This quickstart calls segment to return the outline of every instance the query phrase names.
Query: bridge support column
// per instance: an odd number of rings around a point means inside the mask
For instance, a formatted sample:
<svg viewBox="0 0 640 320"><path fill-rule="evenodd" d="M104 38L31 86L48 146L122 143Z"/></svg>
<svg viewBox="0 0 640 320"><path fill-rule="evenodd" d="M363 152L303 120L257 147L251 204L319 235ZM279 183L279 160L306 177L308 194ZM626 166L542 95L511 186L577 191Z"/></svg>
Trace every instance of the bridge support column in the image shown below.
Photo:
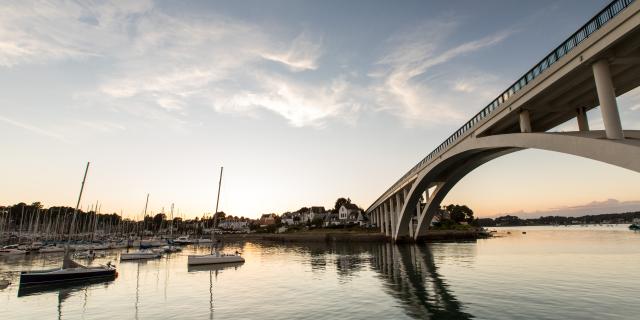
<svg viewBox="0 0 640 320"><path fill-rule="evenodd" d="M617 105L615 91L612 80L609 64L607 60L603 59L596 62L592 67L601 111L607 138L610 139L624 139L619 113Z"/></svg>
<svg viewBox="0 0 640 320"><path fill-rule="evenodd" d="M386 235L387 233L387 224L385 223L386 218L385 218L387 211L386 206L387 205L383 203L381 207L382 207L380 211L380 232Z"/></svg>
<svg viewBox="0 0 640 320"><path fill-rule="evenodd" d="M390 220L391 218L391 203L389 202L387 202L385 206L385 234L386 236L390 236L391 232Z"/></svg>
<svg viewBox="0 0 640 320"><path fill-rule="evenodd" d="M589 131L589 125L587 116L585 108L578 108L577 111L577 119L579 131Z"/></svg>
<svg viewBox="0 0 640 320"><path fill-rule="evenodd" d="M520 128L522 133L531 133L532 131L530 116L530 114L528 110L522 110L519 114L519 118Z"/></svg>

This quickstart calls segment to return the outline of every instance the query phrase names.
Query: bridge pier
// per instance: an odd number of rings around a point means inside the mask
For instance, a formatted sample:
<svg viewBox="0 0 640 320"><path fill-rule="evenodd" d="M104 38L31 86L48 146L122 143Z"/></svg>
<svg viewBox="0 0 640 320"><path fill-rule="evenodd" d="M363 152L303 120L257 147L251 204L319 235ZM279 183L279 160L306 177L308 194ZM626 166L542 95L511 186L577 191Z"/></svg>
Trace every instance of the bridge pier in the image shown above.
<svg viewBox="0 0 640 320"><path fill-rule="evenodd" d="M624 139L624 134L622 130L621 122L616 100L616 96L610 70L609 63L605 58L596 62L592 65L593 73L595 81L598 98L605 128L606 136L609 139Z"/></svg>
<svg viewBox="0 0 640 320"><path fill-rule="evenodd" d="M531 133L532 131L530 116L530 114L528 110L521 110L519 114L519 120L520 128L522 133Z"/></svg>
<svg viewBox="0 0 640 320"><path fill-rule="evenodd" d="M386 236L390 236L391 234L391 225L390 227L391 217L390 202L386 202L385 207L385 234Z"/></svg>
<svg viewBox="0 0 640 320"><path fill-rule="evenodd" d="M575 111L577 111L577 119L579 131L589 131L589 125L587 116L585 108L579 108Z"/></svg>

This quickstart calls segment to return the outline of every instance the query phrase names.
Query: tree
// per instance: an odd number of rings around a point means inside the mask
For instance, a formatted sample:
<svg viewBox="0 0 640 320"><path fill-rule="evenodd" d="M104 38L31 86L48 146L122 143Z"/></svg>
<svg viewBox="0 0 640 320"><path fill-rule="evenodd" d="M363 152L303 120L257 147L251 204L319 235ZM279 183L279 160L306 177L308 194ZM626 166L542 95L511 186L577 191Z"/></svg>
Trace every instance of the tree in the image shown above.
<svg viewBox="0 0 640 320"><path fill-rule="evenodd" d="M342 205L349 204L351 203L351 200L349 198L345 198L341 197L342 198L338 198L335 203L335 208L334 206L335 211L338 211Z"/></svg>
<svg viewBox="0 0 640 320"><path fill-rule="evenodd" d="M221 212L217 212L214 216L214 219L217 218L219 222L220 221L224 220L226 219L226 215L223 211L219 211Z"/></svg>
<svg viewBox="0 0 640 320"><path fill-rule="evenodd" d="M472 223L474 219L473 211L465 205L455 205L452 204L445 206L444 211L448 212L450 217L454 222L459 223L463 222Z"/></svg>

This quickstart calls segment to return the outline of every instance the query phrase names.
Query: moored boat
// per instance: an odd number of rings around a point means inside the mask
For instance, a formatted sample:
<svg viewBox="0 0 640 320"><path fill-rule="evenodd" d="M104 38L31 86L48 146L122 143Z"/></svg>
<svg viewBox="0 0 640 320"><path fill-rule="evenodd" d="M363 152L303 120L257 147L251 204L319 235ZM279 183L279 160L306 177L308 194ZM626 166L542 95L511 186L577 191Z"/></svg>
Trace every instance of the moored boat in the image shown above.
<svg viewBox="0 0 640 320"><path fill-rule="evenodd" d="M26 251L21 249L20 248L19 250L17 245L9 245L11 246L6 246L2 248L0 248L0 256L9 256L22 255L26 254Z"/></svg>
<svg viewBox="0 0 640 320"><path fill-rule="evenodd" d="M636 223L632 224L629 227L630 230L639 231L640 231L640 224L634 224Z"/></svg>
<svg viewBox="0 0 640 320"><path fill-rule="evenodd" d="M38 252L41 253L56 253L63 252L66 250L62 247L56 246L45 246L41 248L40 248Z"/></svg>
<svg viewBox="0 0 640 320"><path fill-rule="evenodd" d="M70 246L72 232L71 227L68 235L63 262L61 268L44 270L30 271L22 271L20 275L20 287L43 284L69 284L75 281L93 279L104 279L106 280L115 278L117 275L116 268L109 263L101 266L87 267L77 263L71 259ZM89 166L89 163L87 163L78 199L71 223L71 226L74 226L78 211Z"/></svg>
<svg viewBox="0 0 640 320"><path fill-rule="evenodd" d="M234 263L238 263L245 262L245 259L238 254L239 253L233 254L227 254L216 252L212 254L208 255L188 255L188 265L196 265L217 264Z"/></svg>
<svg viewBox="0 0 640 320"><path fill-rule="evenodd" d="M245 261L243 257L242 258L237 250L234 254L219 253L218 249L218 244L215 240L215 230L217 225L218 209L223 170L221 166L220 174L217 198L214 216L213 229L211 233L211 237L207 242L211 243L211 253L207 255L188 255L188 266L197 265L217 264L234 263L241 263Z"/></svg>
<svg viewBox="0 0 640 320"><path fill-rule="evenodd" d="M173 241L174 244L183 245L185 245L192 244L194 241L190 239L189 238L188 234L187 236L181 236L174 240Z"/></svg>
<svg viewBox="0 0 640 320"><path fill-rule="evenodd" d="M134 252L128 253L123 253L119 256L121 261L132 260L138 260L153 259L161 257L161 254L155 252L149 251L138 251Z"/></svg>
<svg viewBox="0 0 640 320"><path fill-rule="evenodd" d="M109 263L103 266L90 267L86 267L69 260L73 264L66 267L54 269L33 271L22 271L20 275L20 285L28 285L52 283L61 283L69 281L103 278L115 278L117 275L116 268Z"/></svg>

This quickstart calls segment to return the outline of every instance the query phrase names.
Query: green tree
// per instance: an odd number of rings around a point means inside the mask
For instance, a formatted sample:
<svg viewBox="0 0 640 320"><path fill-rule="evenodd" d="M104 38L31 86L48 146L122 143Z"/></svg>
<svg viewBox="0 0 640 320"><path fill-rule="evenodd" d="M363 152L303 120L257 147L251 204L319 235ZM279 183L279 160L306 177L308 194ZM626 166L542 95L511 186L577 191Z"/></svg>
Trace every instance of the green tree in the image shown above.
<svg viewBox="0 0 640 320"><path fill-rule="evenodd" d="M337 212L341 206L346 204L350 204L351 202L350 198L345 198L341 197L336 200L334 208Z"/></svg>
<svg viewBox="0 0 640 320"><path fill-rule="evenodd" d="M457 223L465 222L472 223L474 219L473 211L465 205L457 205L449 204L444 209L449 215L452 220Z"/></svg>

